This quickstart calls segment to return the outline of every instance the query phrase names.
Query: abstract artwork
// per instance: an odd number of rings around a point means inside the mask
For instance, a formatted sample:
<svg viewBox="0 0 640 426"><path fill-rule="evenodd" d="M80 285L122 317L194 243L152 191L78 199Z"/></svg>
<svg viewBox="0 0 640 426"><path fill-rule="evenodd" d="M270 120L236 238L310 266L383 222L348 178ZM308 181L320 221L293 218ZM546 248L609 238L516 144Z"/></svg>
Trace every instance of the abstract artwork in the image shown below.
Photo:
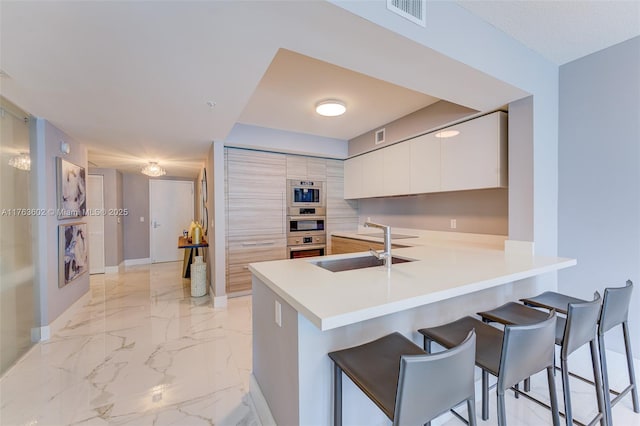
<svg viewBox="0 0 640 426"><path fill-rule="evenodd" d="M59 279L58 286L63 287L87 271L89 266L88 260L88 252L89 248L88 241L88 231L86 223L70 223L68 224L59 225Z"/></svg>
<svg viewBox="0 0 640 426"><path fill-rule="evenodd" d="M58 157L57 160L58 178L57 182L58 206L58 218L77 217L86 215L86 176L85 169Z"/></svg>

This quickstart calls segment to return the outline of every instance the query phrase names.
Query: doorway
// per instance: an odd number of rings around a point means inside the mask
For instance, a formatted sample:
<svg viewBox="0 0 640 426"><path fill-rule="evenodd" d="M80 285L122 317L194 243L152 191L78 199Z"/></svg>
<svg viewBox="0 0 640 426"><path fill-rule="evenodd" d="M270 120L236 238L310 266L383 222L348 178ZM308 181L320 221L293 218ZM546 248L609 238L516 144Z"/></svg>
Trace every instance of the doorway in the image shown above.
<svg viewBox="0 0 640 426"><path fill-rule="evenodd" d="M183 230L188 228L194 219L194 186L192 181L184 181L151 179L149 183L150 215L150 253L152 263L179 261L183 258L183 251L177 248L178 237L182 235Z"/></svg>
<svg viewBox="0 0 640 426"><path fill-rule="evenodd" d="M89 232L89 270L90 274L98 274L105 273L105 266L104 227L105 215L101 213L104 211L104 177L101 175L88 175L87 208L92 213L86 216Z"/></svg>

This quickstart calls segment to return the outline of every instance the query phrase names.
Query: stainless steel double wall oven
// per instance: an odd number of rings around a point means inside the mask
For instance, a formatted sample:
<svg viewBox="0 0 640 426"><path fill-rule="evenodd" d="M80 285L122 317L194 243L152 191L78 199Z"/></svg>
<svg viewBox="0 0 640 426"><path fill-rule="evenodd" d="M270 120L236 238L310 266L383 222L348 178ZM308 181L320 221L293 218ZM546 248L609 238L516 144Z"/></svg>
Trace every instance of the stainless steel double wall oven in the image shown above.
<svg viewBox="0 0 640 426"><path fill-rule="evenodd" d="M298 180L288 180L287 185L287 250L289 259L324 255L326 248L326 208L325 181Z"/></svg>

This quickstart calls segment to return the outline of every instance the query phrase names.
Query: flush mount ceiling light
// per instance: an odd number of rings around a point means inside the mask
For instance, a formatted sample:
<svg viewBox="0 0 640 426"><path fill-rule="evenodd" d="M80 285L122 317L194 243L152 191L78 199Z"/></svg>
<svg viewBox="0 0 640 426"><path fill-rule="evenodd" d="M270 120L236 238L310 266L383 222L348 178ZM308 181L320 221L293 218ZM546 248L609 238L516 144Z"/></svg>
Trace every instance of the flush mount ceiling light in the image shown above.
<svg viewBox="0 0 640 426"><path fill-rule="evenodd" d="M148 162L150 163L146 165L142 168L141 173L152 177L156 177L166 175L166 170L159 166L157 162Z"/></svg>
<svg viewBox="0 0 640 426"><path fill-rule="evenodd" d="M8 164L13 167L17 168L21 170L30 171L31 161L30 157L28 153L20 153L19 155L11 158Z"/></svg>
<svg viewBox="0 0 640 426"><path fill-rule="evenodd" d="M450 138L458 135L461 133L457 130L443 130L445 131L441 131L435 134L435 137L440 138Z"/></svg>
<svg viewBox="0 0 640 426"><path fill-rule="evenodd" d="M316 112L321 115L330 117L339 116L345 113L346 109L345 103L341 101L333 99L329 99L321 101L316 104Z"/></svg>

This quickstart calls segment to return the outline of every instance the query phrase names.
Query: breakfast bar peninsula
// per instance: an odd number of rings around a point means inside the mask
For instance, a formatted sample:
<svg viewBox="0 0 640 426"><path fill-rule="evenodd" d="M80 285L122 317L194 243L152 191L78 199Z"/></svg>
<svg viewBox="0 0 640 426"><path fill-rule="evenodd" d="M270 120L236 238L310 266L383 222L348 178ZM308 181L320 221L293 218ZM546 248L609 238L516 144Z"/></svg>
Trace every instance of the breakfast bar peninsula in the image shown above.
<svg viewBox="0 0 640 426"><path fill-rule="evenodd" d="M393 249L393 255L405 262L393 264L389 270L383 266L367 266L370 253L355 253L314 258L274 261L251 264L253 291L253 373L251 390L254 400L265 401L277 425L330 425L332 417L332 365L327 353L367 342L396 331L422 345L417 329L439 325L479 311L493 308L505 302L556 288L555 271L575 265L574 259L534 255L531 243L471 235L455 240L440 238L438 233L423 232L419 237L411 240L408 247ZM347 379L343 378L343 421L345 425L386 424L384 414Z"/></svg>

